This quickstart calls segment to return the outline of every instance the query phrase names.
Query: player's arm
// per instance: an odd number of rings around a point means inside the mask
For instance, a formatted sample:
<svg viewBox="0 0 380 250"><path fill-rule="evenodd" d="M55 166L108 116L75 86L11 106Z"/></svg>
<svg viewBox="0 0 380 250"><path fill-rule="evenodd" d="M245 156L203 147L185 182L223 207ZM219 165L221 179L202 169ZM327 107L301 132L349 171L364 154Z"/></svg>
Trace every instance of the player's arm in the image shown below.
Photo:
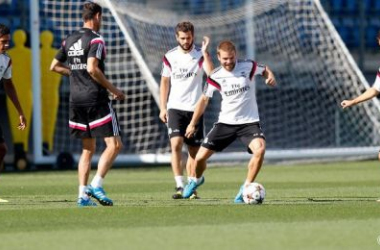
<svg viewBox="0 0 380 250"><path fill-rule="evenodd" d="M379 91L373 87L370 88L365 91L365 92L353 99L349 100L343 100L341 103L342 108L344 109L355 105L368 100L371 99L379 94Z"/></svg>
<svg viewBox="0 0 380 250"><path fill-rule="evenodd" d="M214 67L211 56L210 55L208 52L208 48L210 41L209 37L205 36L203 38L202 47L201 49L204 61L203 62L203 68L208 77L212 71L214 68Z"/></svg>
<svg viewBox="0 0 380 250"><path fill-rule="evenodd" d="M189 138L193 136L195 131L195 127L198 122L200 118L204 113L209 102L210 97L206 96L207 95L202 94L201 98L198 101L195 108L191 121L187 127L185 135L185 137Z"/></svg>
<svg viewBox="0 0 380 250"><path fill-rule="evenodd" d="M266 84L270 86L275 86L276 84L276 80L274 74L271 69L267 66L266 66L264 71L263 76L266 80L265 81Z"/></svg>
<svg viewBox="0 0 380 250"><path fill-rule="evenodd" d="M69 76L71 72L70 68L66 65L55 58L54 58L51 64L50 69L52 71L60 74L65 76Z"/></svg>
<svg viewBox="0 0 380 250"><path fill-rule="evenodd" d="M3 84L5 92L10 99L14 105L19 114L19 120L20 122L17 128L21 130L24 130L27 124L25 116L20 104L17 94L16 90L12 81L10 77L10 79L4 79L3 77Z"/></svg>
<svg viewBox="0 0 380 250"><path fill-rule="evenodd" d="M123 92L117 88L107 80L105 76L98 66L99 65L99 61L97 58L93 57L89 57L87 60L87 71L94 80L99 84L111 92L116 100L124 100L125 96Z"/></svg>
<svg viewBox="0 0 380 250"><path fill-rule="evenodd" d="M162 122L167 123L167 101L169 93L170 85L170 77L161 76L160 89L160 112L159 116Z"/></svg>

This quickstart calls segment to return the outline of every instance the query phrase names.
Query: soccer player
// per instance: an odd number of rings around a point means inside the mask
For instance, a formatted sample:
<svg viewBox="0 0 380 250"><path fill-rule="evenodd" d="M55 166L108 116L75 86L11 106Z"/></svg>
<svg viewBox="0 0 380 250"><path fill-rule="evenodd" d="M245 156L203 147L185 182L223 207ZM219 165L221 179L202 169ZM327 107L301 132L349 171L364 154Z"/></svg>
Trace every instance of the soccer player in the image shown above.
<svg viewBox="0 0 380 250"><path fill-rule="evenodd" d="M171 164L176 184L176 193L171 197L174 199L181 199L184 185L182 159L182 148L184 143L187 144L188 153L186 167L188 174L191 165L194 164L194 160L199 148L204 135L203 128L203 121L202 116L195 125L194 134L193 138L184 138L186 129L191 119L197 101L202 94L203 70L207 75L213 70L213 64L207 50L209 43L209 37L204 37L201 49L193 44L194 38L194 27L192 23L186 21L178 23L175 29L178 46L167 52L163 58L163 68L161 73L160 92L160 112L159 116L162 121L167 124L172 153L171 160Z"/></svg>
<svg viewBox="0 0 380 250"><path fill-rule="evenodd" d="M79 186L78 206L96 206L96 203L91 200L89 196L94 197L101 205L108 206L113 206L113 201L106 196L103 187L103 181L106 175L122 147L122 143L119 132L119 126L116 115L108 96L108 91L110 91L116 100L124 100L125 97L122 91L117 88L108 81L104 74L104 62L106 54L105 43L102 37L98 32L101 26L102 12L102 8L98 4L91 2L86 2L83 6L83 16L84 24L82 28L68 36L63 42L61 47L51 65L51 70L66 76L70 76L70 103L69 126L72 137L82 139L82 153L78 164ZM101 156L98 163L97 172L90 185L87 186L89 176L91 168L91 160L96 148L96 137L104 138L106 147ZM64 64L67 60L68 66Z"/></svg>
<svg viewBox="0 0 380 250"><path fill-rule="evenodd" d="M380 91L380 67L377 73L376 79L372 87L367 89L365 92L353 99L348 100L344 100L340 103L343 109L356 105L360 103L371 99L379 95ZM380 31L377 36L377 40L379 45L380 45ZM380 150L378 154L378 158L380 161ZM377 202L380 202L380 199L378 199Z"/></svg>
<svg viewBox="0 0 380 250"><path fill-rule="evenodd" d="M0 80L3 84L5 92L13 103L19 114L19 124L17 128L20 130L24 130L26 127L26 120L18 98L16 90L12 81L12 62L10 57L6 53L7 49L9 48L9 44L11 39L10 30L8 27L3 24L0 24ZM0 127L0 166L3 164L4 158L7 152L7 146L6 146L1 125ZM0 202L7 202L6 200L0 199Z"/></svg>
<svg viewBox="0 0 380 250"><path fill-rule="evenodd" d="M266 84L272 86L276 85L275 76L268 66L261 65L254 61L250 60L237 60L236 49L234 44L230 41L225 40L220 43L217 48L217 56L221 66L215 69L207 79L207 87L198 102L191 121L187 128L185 136L188 138L192 137L195 129L195 125L204 112L209 101L215 91L218 91L222 97L221 106L218 121L207 135L204 140L200 149L196 156L194 167L191 172L190 182L186 186L183 193L184 198L190 197L200 185L204 184L204 174L207 159L215 152L221 151L238 138L246 145L249 153L253 154L248 164L248 171L245 182L241 187L235 199L235 203L243 203L242 195L243 187L253 182L258 174L264 160L265 148L265 137L260 125L258 110L256 99L254 75L262 75L266 80Z"/></svg>

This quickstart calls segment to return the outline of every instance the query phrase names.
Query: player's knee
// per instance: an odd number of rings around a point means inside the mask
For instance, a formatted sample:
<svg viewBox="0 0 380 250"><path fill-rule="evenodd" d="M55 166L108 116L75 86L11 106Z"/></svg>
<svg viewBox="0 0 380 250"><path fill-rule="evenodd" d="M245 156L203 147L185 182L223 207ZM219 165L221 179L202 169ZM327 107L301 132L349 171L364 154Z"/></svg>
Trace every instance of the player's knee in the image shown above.
<svg viewBox="0 0 380 250"><path fill-rule="evenodd" d="M182 144L178 143L172 143L171 146L172 152L181 152L182 150Z"/></svg>
<svg viewBox="0 0 380 250"><path fill-rule="evenodd" d="M378 159L380 162L380 151L378 155Z"/></svg>
<svg viewBox="0 0 380 250"><path fill-rule="evenodd" d="M261 147L256 148L253 150L253 154L258 157L263 157L265 154L265 147L263 146L259 146Z"/></svg>

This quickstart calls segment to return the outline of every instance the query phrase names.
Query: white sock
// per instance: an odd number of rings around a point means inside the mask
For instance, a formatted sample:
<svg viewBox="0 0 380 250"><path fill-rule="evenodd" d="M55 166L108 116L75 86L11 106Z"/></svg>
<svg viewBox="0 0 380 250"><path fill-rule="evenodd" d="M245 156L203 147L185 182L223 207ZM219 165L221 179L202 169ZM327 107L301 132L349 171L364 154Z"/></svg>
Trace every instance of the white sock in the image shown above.
<svg viewBox="0 0 380 250"><path fill-rule="evenodd" d="M191 180L192 181L197 182L197 178L195 177L188 177L188 182L189 184Z"/></svg>
<svg viewBox="0 0 380 250"><path fill-rule="evenodd" d="M89 199L88 195L86 194L85 193L86 186L82 185L79 186L79 191L78 198L82 198L87 200L88 199Z"/></svg>
<svg viewBox="0 0 380 250"><path fill-rule="evenodd" d="M100 187L104 186L103 185L104 177L103 179L100 175L96 174L93 179L91 183L91 186L95 188Z"/></svg>
<svg viewBox="0 0 380 250"><path fill-rule="evenodd" d="M183 176L175 176L174 178L176 183L176 187L179 188L179 187L183 188L184 186L184 180Z"/></svg>
<svg viewBox="0 0 380 250"><path fill-rule="evenodd" d="M244 186L247 186L252 183L246 180L244 184Z"/></svg>

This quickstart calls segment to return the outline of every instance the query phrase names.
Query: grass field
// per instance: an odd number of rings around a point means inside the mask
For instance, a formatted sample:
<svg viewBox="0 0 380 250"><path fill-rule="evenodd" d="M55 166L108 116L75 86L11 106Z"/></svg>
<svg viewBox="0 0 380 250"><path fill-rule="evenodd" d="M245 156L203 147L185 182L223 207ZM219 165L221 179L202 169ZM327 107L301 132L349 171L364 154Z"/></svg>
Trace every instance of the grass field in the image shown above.
<svg viewBox="0 0 380 250"><path fill-rule="evenodd" d="M199 190L201 200L172 200L173 182L169 167L152 168L116 169L111 170L105 182L105 188L115 203L115 207L76 208L77 180L75 171L12 173L5 173L0 176L0 198L7 199L10 203L0 203L0 249L380 249L377 239L380 235L380 204L374 201L380 197L380 163L373 161L325 164L281 165L265 165L257 180L265 186L267 195L263 205L235 205L232 201L244 179L246 171L245 166L211 167L205 172L206 182Z"/></svg>

